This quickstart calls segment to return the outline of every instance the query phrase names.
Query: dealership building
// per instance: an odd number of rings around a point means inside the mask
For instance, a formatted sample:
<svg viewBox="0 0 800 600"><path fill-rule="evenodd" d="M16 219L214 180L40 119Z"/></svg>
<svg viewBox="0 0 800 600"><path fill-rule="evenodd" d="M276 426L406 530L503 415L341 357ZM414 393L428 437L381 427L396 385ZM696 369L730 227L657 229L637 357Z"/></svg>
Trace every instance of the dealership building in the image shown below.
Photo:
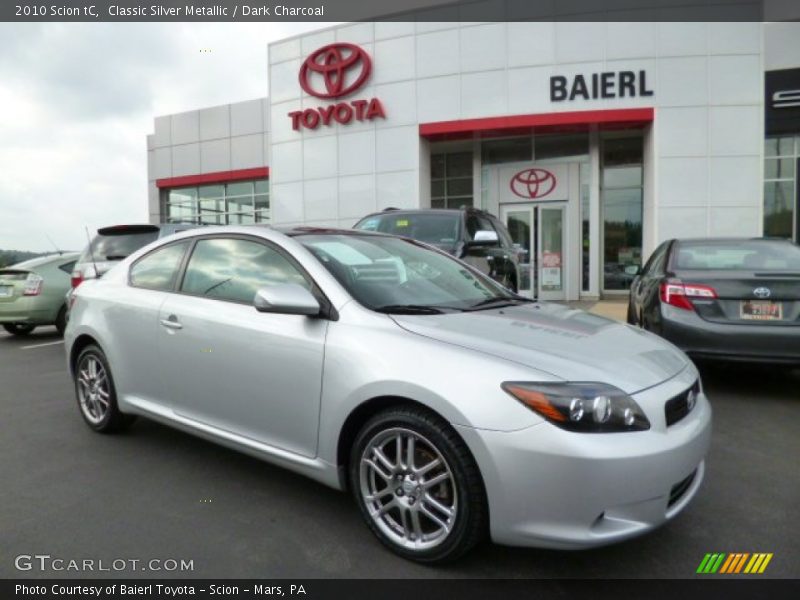
<svg viewBox="0 0 800 600"><path fill-rule="evenodd" d="M519 290L553 300L592 298L623 292L631 281L629 272L667 238L708 236L778 236L799 239L798 193L800 164L800 23L604 22L423 23L371 22L341 25L269 44L269 72L263 74L269 97L157 117L148 139L149 214L151 222L248 223L350 227L364 215L389 208L480 208L499 216L525 255Z"/></svg>

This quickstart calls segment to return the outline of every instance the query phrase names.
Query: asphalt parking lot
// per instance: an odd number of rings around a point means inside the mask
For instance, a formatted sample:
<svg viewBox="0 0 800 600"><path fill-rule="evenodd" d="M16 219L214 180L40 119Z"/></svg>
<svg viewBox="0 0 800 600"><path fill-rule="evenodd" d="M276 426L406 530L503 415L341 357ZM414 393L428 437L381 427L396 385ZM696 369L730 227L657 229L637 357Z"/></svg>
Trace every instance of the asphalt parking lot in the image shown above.
<svg viewBox="0 0 800 600"><path fill-rule="evenodd" d="M46 554L67 559L192 559L195 571L166 573L124 571L110 575L134 577L267 578L333 577L690 578L707 552L769 552L775 554L763 577L800 577L800 521L797 517L800 500L800 370L703 367L704 382L715 412L714 434L704 486L695 501L675 521L644 537L614 546L577 553L501 547L485 543L455 565L433 568L406 562L383 548L362 523L350 497L273 466L142 419L126 435L108 436L94 434L81 422L63 357L63 347L53 329L43 327L27 338L14 338L0 332L0 533L0 578L42 576L38 573L16 571L13 558L21 554ZM44 576L104 576L100 573L52 572Z"/></svg>

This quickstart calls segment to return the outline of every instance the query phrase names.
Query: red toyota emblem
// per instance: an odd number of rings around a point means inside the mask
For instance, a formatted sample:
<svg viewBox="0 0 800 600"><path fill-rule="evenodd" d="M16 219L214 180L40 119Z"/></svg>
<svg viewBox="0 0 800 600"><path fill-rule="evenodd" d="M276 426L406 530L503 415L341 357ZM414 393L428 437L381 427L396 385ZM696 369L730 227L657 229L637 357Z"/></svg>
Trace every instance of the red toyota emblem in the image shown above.
<svg viewBox="0 0 800 600"><path fill-rule="evenodd" d="M513 176L510 182L510 188L513 193L518 196L527 199L535 199L544 197L551 193L556 185L556 179L554 174L547 170L540 168L531 168L521 171Z"/></svg>
<svg viewBox="0 0 800 600"><path fill-rule="evenodd" d="M336 98L348 95L362 86L371 73L371 61L369 55L359 46L349 43L333 43L320 48L308 56L302 65L299 72L299 82L303 90L310 95L325 99ZM324 90L320 89L324 84Z"/></svg>

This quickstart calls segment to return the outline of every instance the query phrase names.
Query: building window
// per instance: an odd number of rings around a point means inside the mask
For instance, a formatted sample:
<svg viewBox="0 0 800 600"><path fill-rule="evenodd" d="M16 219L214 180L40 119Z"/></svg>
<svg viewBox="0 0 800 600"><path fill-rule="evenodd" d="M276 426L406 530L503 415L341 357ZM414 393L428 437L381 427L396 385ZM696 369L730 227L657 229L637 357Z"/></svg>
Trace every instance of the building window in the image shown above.
<svg viewBox="0 0 800 600"><path fill-rule="evenodd" d="M800 226L796 222L800 217L797 210L797 171L800 166L800 136L782 136L768 137L765 142L764 187L764 236L798 239L798 230Z"/></svg>
<svg viewBox="0 0 800 600"><path fill-rule="evenodd" d="M534 142L534 158L535 162L552 159L579 159L589 155L589 133L580 133L578 134L536 135Z"/></svg>
<svg viewBox="0 0 800 600"><path fill-rule="evenodd" d="M603 235L603 290L628 290L633 276L625 271L628 266L641 265L643 194L643 138L638 134L636 137L607 137L602 140L601 162L601 203Z"/></svg>
<svg viewBox="0 0 800 600"><path fill-rule="evenodd" d="M234 224L266 223L270 222L269 180L257 180L232 182L225 184L215 184L191 187L173 188L166 191L165 210L166 222L215 225Z"/></svg>
<svg viewBox="0 0 800 600"><path fill-rule="evenodd" d="M520 137L487 141L483 141L481 145L481 159L482 165L489 165L516 162L531 161L533 156L533 142L531 136Z"/></svg>
<svg viewBox="0 0 800 600"><path fill-rule="evenodd" d="M471 207L473 203L473 159L472 152L452 152L431 154L431 208L458 208L464 206Z"/></svg>

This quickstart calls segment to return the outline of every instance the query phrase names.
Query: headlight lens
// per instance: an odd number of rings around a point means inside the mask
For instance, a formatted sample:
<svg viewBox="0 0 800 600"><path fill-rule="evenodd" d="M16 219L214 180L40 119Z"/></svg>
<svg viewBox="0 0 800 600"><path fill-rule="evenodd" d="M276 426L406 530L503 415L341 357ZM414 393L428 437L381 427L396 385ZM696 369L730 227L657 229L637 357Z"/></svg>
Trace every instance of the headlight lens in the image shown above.
<svg viewBox="0 0 800 600"><path fill-rule="evenodd" d="M505 382L501 386L506 392L553 424L569 431L592 433L606 433L636 431L642 431L650 428L649 421L637 403L628 395L614 386L601 383L549 383Z"/></svg>

